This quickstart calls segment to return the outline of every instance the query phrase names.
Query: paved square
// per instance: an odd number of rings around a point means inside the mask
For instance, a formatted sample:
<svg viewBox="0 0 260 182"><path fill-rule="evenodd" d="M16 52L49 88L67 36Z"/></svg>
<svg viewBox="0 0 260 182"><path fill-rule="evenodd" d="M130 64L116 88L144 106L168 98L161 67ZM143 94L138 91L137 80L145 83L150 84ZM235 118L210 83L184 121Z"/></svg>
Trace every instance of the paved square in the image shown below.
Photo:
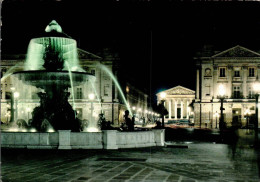
<svg viewBox="0 0 260 182"><path fill-rule="evenodd" d="M129 182L162 182L174 182L217 181L229 182L234 181L246 181L259 182L259 168L258 164L259 158L259 153L250 148L236 148L236 152L232 147L222 144L198 143L196 144L188 144L188 148L173 148L159 147L132 149L110 150L70 150L66 151L50 150L12 150L2 149L2 181L5 182L69 182L105 182L103 181L118 182L122 181Z"/></svg>

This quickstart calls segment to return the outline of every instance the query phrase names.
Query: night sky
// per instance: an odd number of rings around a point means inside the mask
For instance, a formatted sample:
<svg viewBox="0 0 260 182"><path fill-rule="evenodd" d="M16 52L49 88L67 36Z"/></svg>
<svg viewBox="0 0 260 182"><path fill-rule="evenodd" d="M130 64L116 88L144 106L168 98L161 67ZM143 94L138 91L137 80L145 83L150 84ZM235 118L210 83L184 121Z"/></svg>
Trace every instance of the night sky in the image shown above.
<svg viewBox="0 0 260 182"><path fill-rule="evenodd" d="M194 56L205 45L213 45L216 50L222 51L238 44L256 51L260 50L260 2L188 2L154 1L153 0L147 1L114 1L110 0L104 1L84 1L70 0L53 1L49 0L43 1L38 0L30 1L26 1L4 0L2 7L2 28L1 33L2 41L1 46L2 54L15 53L26 53L29 40L43 32L47 24L54 19L60 24L64 32L77 40L79 49L80 48L96 54L105 48L109 48L119 53L121 60L121 65L120 69L137 84L151 93L154 99L154 94L163 89L167 89L179 85L195 90L196 81Z"/></svg>

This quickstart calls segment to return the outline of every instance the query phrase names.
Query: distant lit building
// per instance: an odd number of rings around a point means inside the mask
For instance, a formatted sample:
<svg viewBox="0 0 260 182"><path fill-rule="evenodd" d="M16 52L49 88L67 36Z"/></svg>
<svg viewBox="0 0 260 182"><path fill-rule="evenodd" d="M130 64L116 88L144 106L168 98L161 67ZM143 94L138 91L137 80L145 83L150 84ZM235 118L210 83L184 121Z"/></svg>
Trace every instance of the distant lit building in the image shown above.
<svg viewBox="0 0 260 182"><path fill-rule="evenodd" d="M160 96L160 95L162 92L166 93L166 97L164 98L165 102L164 101L165 106L168 111L168 116L164 117L169 120L189 119L193 118L193 113L191 105L193 100L195 99L195 91L192 90L181 86L177 86L170 89L160 92L156 94L157 98L158 104L160 103L162 99Z"/></svg>
<svg viewBox="0 0 260 182"><path fill-rule="evenodd" d="M198 127L200 125L203 127L218 127L219 116L220 114L220 100L219 98L220 92L224 92L225 97L224 102L224 120L228 126L234 125L239 126L246 126L245 111L249 109L251 117L255 115L255 93L253 88L254 82L259 81L260 65L260 55L259 53L238 45L222 52L211 51L203 52L207 55L203 54L195 58L196 60L197 69L196 98L194 105L195 119L195 123Z"/></svg>

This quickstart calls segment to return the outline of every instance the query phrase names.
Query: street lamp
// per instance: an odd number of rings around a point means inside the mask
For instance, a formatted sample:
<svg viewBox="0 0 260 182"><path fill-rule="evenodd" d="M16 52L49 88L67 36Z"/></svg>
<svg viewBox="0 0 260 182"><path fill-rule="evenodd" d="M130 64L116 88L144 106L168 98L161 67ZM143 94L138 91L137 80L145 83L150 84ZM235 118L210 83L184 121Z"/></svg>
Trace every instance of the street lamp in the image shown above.
<svg viewBox="0 0 260 182"><path fill-rule="evenodd" d="M216 127L215 127L217 130L217 123L219 115L219 114L216 110L216 113L214 115L216 119Z"/></svg>
<svg viewBox="0 0 260 182"><path fill-rule="evenodd" d="M260 84L258 81L254 83L253 88L255 92L256 102L255 117L255 125L254 123L255 127L254 125L255 133L255 145L259 144L258 143L258 101L260 89Z"/></svg>
<svg viewBox="0 0 260 182"><path fill-rule="evenodd" d="M18 99L20 95L19 92L14 92L13 97L14 95L15 105L15 119L14 120L16 121L18 117Z"/></svg>
<svg viewBox="0 0 260 182"><path fill-rule="evenodd" d="M162 112L161 110L162 114L161 112L162 116L162 127L164 127L164 104L166 96L166 94L167 93L163 92L160 94L162 105Z"/></svg>
<svg viewBox="0 0 260 182"><path fill-rule="evenodd" d="M224 85L220 85L219 88L219 96L221 103L220 111L221 111L219 126L219 128L220 130L224 128L224 123L225 125L224 121L223 110L225 110L225 108L223 108L223 103L225 96L226 91Z"/></svg>
<svg viewBox="0 0 260 182"><path fill-rule="evenodd" d="M88 97L91 103L91 109L90 107L91 112L90 121L91 123L93 119L92 120L93 115L93 111L94 109L93 105L93 101L95 97L96 96L92 93L88 95Z"/></svg>

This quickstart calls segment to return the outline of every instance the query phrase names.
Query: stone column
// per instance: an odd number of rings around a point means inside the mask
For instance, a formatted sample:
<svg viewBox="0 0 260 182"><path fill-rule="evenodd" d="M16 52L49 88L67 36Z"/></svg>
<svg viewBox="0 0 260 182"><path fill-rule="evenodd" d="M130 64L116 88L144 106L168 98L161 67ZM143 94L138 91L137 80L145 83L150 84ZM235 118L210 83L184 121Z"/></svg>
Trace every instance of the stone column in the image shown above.
<svg viewBox="0 0 260 182"><path fill-rule="evenodd" d="M199 74L200 70L199 71L200 67L197 67L197 77L196 90L196 99L200 99L199 98L200 93L199 95L200 92L200 72Z"/></svg>
<svg viewBox="0 0 260 182"><path fill-rule="evenodd" d="M183 119L183 100L181 100L181 119Z"/></svg>
<svg viewBox="0 0 260 182"><path fill-rule="evenodd" d="M243 66L243 83L242 87L243 91L242 89L243 93L243 95L246 99L247 95L247 68L248 70L247 66Z"/></svg>
<svg viewBox="0 0 260 182"><path fill-rule="evenodd" d="M214 98L217 98L218 93L217 86L218 72L218 66L217 65L213 65L213 85L212 86L213 90L213 94Z"/></svg>
<svg viewBox="0 0 260 182"><path fill-rule="evenodd" d="M177 98L175 101L175 119L177 119Z"/></svg>
<svg viewBox="0 0 260 182"><path fill-rule="evenodd" d="M189 114L190 111L189 110L189 101L187 99L187 111L186 118L189 119L190 112Z"/></svg>
<svg viewBox="0 0 260 182"><path fill-rule="evenodd" d="M228 86L227 90L227 92L228 90L227 95L229 99L232 95L232 89L233 91L232 86L232 66L228 65L228 73L227 78L228 76L228 81L227 88Z"/></svg>
<svg viewBox="0 0 260 182"><path fill-rule="evenodd" d="M171 119L171 99L169 99L169 104L168 108L170 109L168 109L169 113L169 119Z"/></svg>

